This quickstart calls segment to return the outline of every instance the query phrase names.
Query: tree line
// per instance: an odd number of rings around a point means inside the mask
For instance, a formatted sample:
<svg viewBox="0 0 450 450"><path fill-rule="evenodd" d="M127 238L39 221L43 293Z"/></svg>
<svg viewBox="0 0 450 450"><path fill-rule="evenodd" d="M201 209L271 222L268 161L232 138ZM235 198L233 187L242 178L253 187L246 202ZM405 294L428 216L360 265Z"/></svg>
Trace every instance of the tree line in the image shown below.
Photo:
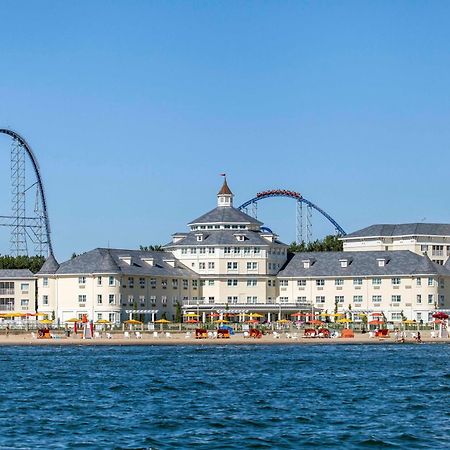
<svg viewBox="0 0 450 450"><path fill-rule="evenodd" d="M0 269L28 269L34 273L38 272L41 268L45 261L45 256L16 256L0 255Z"/></svg>
<svg viewBox="0 0 450 450"><path fill-rule="evenodd" d="M318 252L343 251L343 244L341 240L339 240L341 236L339 235L327 235L321 240L318 239L312 242L307 243L303 242L299 243L294 242L289 246L288 251L292 253L301 252Z"/></svg>

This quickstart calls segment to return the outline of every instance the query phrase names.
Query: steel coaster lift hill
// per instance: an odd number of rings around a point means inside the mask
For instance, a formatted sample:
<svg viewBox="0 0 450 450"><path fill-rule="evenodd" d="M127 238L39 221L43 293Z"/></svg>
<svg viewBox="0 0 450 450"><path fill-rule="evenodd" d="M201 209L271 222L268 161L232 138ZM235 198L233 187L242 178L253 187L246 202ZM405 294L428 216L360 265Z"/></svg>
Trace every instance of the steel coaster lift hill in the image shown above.
<svg viewBox="0 0 450 450"><path fill-rule="evenodd" d="M53 248L51 240L50 224L42 176L36 156L25 139L15 131L8 129L0 128L0 133L12 138L11 147L11 195L11 215L0 215L0 226L11 227L10 251L12 256L27 255L31 253L44 256L53 255ZM27 187L25 174L27 161L31 162L34 174L33 183ZM34 208L31 214L27 213L26 198L34 195ZM29 247L34 247L33 252Z"/></svg>

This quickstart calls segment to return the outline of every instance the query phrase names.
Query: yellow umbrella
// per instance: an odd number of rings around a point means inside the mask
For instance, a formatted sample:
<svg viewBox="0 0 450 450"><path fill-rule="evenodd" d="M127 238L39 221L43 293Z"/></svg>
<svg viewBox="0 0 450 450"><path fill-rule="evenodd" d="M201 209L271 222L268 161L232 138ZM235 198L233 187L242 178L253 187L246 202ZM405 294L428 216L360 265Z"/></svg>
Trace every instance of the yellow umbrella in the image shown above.
<svg viewBox="0 0 450 450"><path fill-rule="evenodd" d="M184 316L191 317L198 317L199 315L195 313L191 312L187 312L189 313L184 313Z"/></svg>
<svg viewBox="0 0 450 450"><path fill-rule="evenodd" d="M49 314L50 313L38 312L35 314L38 316L48 316Z"/></svg>
<svg viewBox="0 0 450 450"><path fill-rule="evenodd" d="M81 319L75 318L71 318L69 319L64 322L73 323L77 323L82 321Z"/></svg>
<svg viewBox="0 0 450 450"><path fill-rule="evenodd" d="M170 323L170 321L166 319L160 319L154 322L157 323L163 324L166 323Z"/></svg>
<svg viewBox="0 0 450 450"><path fill-rule="evenodd" d="M129 324L142 324L142 322L137 320L131 319L129 320L124 321L124 323Z"/></svg>
<svg viewBox="0 0 450 450"><path fill-rule="evenodd" d="M282 320L278 320L277 323L279 323L286 324L291 322L290 320L284 319L280 319Z"/></svg>
<svg viewBox="0 0 450 450"><path fill-rule="evenodd" d="M255 318L260 318L264 317L264 315L257 313L250 313L249 316Z"/></svg>
<svg viewBox="0 0 450 450"><path fill-rule="evenodd" d="M339 319L335 322L338 323L350 323L354 322L350 319L346 318L341 318L343 319Z"/></svg>
<svg viewBox="0 0 450 450"><path fill-rule="evenodd" d="M111 322L109 320L105 319L100 319L95 323L98 324L111 324Z"/></svg>
<svg viewBox="0 0 450 450"><path fill-rule="evenodd" d="M38 321L43 324L50 324L54 322L51 320L46 319Z"/></svg>
<svg viewBox="0 0 450 450"><path fill-rule="evenodd" d="M411 324L415 324L418 323L414 320L405 320L401 323L408 325Z"/></svg>
<svg viewBox="0 0 450 450"><path fill-rule="evenodd" d="M25 315L24 313L14 312L11 312L7 313L1 315L4 317L12 317L10 318L19 317L24 317Z"/></svg>
<svg viewBox="0 0 450 450"><path fill-rule="evenodd" d="M218 319L220 320L215 321L215 323L228 323L229 321L222 319Z"/></svg>

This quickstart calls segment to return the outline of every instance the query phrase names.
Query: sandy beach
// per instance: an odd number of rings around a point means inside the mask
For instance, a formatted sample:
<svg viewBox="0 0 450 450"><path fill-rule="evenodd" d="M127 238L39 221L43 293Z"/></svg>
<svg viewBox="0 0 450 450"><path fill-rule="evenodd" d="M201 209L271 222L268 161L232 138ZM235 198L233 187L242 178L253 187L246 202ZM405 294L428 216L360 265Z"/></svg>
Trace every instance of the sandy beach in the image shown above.
<svg viewBox="0 0 450 450"><path fill-rule="evenodd" d="M226 339L209 338L205 339L196 339L192 337L187 338L184 333L172 333L170 338L161 335L156 338L151 334L144 333L140 339L134 337L124 338L122 333L113 334L111 340L105 337L93 339L83 339L79 336L71 336L70 338L60 335L56 338L50 339L41 339L33 338L31 333L23 333L10 333L7 337L4 333L0 335L0 346L34 345L43 346L48 345L52 346L69 345L102 345L106 346L117 345L121 346L132 345L162 345L166 346L175 345L290 345L319 345L330 344L334 345L367 344L371 345L386 344L402 345L407 344L418 344L409 333L404 343L395 340L393 334L388 338L370 338L368 333L364 334L356 334L354 338L307 338L299 336L293 339L283 335L276 339L273 335L265 335L259 339L244 337L241 332ZM430 332L424 331L422 335L422 342L439 344L450 343L450 338L431 338Z"/></svg>

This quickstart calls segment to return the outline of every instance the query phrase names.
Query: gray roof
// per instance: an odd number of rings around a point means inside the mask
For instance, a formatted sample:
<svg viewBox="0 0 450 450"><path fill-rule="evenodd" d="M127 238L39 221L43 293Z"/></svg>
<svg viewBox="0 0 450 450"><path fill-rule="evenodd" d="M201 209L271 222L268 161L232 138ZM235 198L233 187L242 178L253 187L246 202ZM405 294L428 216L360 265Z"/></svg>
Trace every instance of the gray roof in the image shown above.
<svg viewBox="0 0 450 450"><path fill-rule="evenodd" d="M342 237L343 241L349 238L370 237L377 237L408 236L416 236L420 235L433 236L450 236L450 224L422 223L410 223L408 224L375 224L354 232Z"/></svg>
<svg viewBox="0 0 450 450"><path fill-rule="evenodd" d="M88 274L92 273L107 274L139 275L160 276L195 276L195 273L181 264L177 263L178 267L173 267L163 260L176 260L171 252L142 251L138 250L114 249L97 248L82 254L61 264L56 274ZM153 258L154 262L152 267L142 259L144 258ZM120 257L131 257L131 265L120 259Z"/></svg>
<svg viewBox="0 0 450 450"><path fill-rule="evenodd" d="M217 207L196 219L190 222L189 224L216 223L248 223L260 225L263 223L236 208L228 206L224 206L222 207Z"/></svg>
<svg viewBox="0 0 450 450"><path fill-rule="evenodd" d="M450 270L446 267L434 263L426 256L419 255L410 251L362 251L360 252L325 252L297 253L277 275L281 277L323 277L368 276L372 275L377 276L404 275L450 275ZM345 259L351 261L348 267L342 269L340 260ZM308 268L304 268L303 261L309 259L315 262ZM384 258L387 262L384 267L379 267L377 259Z"/></svg>
<svg viewBox="0 0 450 450"><path fill-rule="evenodd" d="M192 247L199 246L249 246L253 245L258 246L265 246L277 244L287 246L283 242L276 240L272 243L271 243L260 235L263 234L271 234L265 232L246 230L225 230L195 230L187 234L185 238L181 239L175 243L167 243L164 247L169 248L173 247L186 246ZM244 241L238 241L235 236L237 234L244 235ZM203 241L197 241L197 234L203 234Z"/></svg>
<svg viewBox="0 0 450 450"><path fill-rule="evenodd" d="M59 267L59 263L56 260L53 254L51 254L46 260L41 268L38 273L39 274L55 274Z"/></svg>
<svg viewBox="0 0 450 450"><path fill-rule="evenodd" d="M34 274L28 269L0 269L0 279L21 279L34 278Z"/></svg>

